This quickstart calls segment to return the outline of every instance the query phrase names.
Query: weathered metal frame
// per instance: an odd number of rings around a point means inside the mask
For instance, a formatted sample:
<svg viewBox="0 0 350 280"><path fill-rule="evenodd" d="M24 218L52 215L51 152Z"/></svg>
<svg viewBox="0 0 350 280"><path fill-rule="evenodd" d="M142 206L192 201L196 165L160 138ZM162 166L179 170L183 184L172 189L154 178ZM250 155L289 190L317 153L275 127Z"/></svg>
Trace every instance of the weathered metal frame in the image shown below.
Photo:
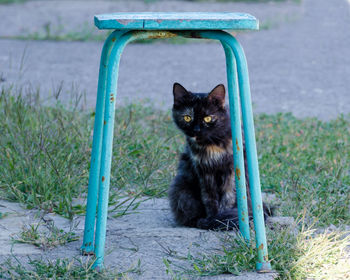
<svg viewBox="0 0 350 280"><path fill-rule="evenodd" d="M99 268L103 267L109 192L115 110L115 104L120 57L125 46L131 41L149 38L153 39L180 36L191 38L201 38L219 40L222 44L225 52L227 72L229 104L231 119L235 176L236 181L239 223L240 232L246 241L250 240L248 211L242 138L241 123L241 113L244 132L250 189L252 202L252 208L258 255L257 270L263 272L271 269L268 257L266 237L261 194L259 170L258 166L253 117L247 64L244 52L238 41L230 34L221 30L205 31L148 31L144 30L130 31L115 30L107 39L102 50L99 77L93 140L85 224L84 239L81 249L84 254L95 254L96 258L94 266ZM97 212L96 233L95 230L96 208ZM94 239L95 232L95 244Z"/></svg>

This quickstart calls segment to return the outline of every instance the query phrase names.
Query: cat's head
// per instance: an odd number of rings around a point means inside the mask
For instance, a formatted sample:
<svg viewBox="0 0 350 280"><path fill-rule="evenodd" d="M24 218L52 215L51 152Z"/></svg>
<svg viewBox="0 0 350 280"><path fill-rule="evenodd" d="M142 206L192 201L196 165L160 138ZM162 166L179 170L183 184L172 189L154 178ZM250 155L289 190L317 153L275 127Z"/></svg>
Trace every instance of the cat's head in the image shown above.
<svg viewBox="0 0 350 280"><path fill-rule="evenodd" d="M200 145L205 145L216 144L222 141L226 135L229 128L229 118L225 106L225 87L221 84L217 86L209 93L193 93L186 90L183 86L176 82L173 87L174 102L173 109L173 118L175 123L190 139Z"/></svg>

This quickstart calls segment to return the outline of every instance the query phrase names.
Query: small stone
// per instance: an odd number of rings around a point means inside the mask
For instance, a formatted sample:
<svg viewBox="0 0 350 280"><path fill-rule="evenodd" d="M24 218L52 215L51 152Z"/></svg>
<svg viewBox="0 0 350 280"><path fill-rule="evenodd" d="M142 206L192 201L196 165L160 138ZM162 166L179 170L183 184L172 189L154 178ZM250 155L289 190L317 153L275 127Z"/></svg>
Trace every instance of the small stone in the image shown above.
<svg viewBox="0 0 350 280"><path fill-rule="evenodd" d="M284 227L288 227L294 224L295 222L294 218L292 217L274 216L276 217L268 217L267 220L267 224L274 225L274 226L278 225Z"/></svg>
<svg viewBox="0 0 350 280"><path fill-rule="evenodd" d="M337 230L337 227L333 224L332 224L326 228L326 232L332 232Z"/></svg>
<svg viewBox="0 0 350 280"><path fill-rule="evenodd" d="M276 194L270 193L262 192L262 200L264 203L265 204L269 206L276 206L280 205L280 200L277 198Z"/></svg>

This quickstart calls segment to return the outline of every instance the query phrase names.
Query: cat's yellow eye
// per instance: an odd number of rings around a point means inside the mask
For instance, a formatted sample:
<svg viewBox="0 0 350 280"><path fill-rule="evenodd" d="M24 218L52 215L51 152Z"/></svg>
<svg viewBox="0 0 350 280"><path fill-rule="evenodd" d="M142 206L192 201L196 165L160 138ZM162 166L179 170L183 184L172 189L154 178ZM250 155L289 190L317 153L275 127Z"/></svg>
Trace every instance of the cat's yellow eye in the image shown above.
<svg viewBox="0 0 350 280"><path fill-rule="evenodd" d="M207 124L208 123L212 121L212 117L210 116L206 116L205 118L204 116L204 120Z"/></svg>
<svg viewBox="0 0 350 280"><path fill-rule="evenodd" d="M188 115L184 115L184 118L185 122L189 122L193 119Z"/></svg>

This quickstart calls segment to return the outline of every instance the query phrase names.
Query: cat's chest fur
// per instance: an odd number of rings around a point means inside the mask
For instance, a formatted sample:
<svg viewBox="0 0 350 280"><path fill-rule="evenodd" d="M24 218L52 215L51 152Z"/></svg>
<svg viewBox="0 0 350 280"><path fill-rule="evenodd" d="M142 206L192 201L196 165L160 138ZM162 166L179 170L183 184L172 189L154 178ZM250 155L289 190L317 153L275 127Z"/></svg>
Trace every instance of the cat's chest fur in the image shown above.
<svg viewBox="0 0 350 280"><path fill-rule="evenodd" d="M188 147L188 151L190 155L193 164L196 168L215 171L220 170L225 173L227 172L231 172L232 158L232 140L228 141L228 143L219 145L214 144L202 146L197 144L194 138L187 138Z"/></svg>

